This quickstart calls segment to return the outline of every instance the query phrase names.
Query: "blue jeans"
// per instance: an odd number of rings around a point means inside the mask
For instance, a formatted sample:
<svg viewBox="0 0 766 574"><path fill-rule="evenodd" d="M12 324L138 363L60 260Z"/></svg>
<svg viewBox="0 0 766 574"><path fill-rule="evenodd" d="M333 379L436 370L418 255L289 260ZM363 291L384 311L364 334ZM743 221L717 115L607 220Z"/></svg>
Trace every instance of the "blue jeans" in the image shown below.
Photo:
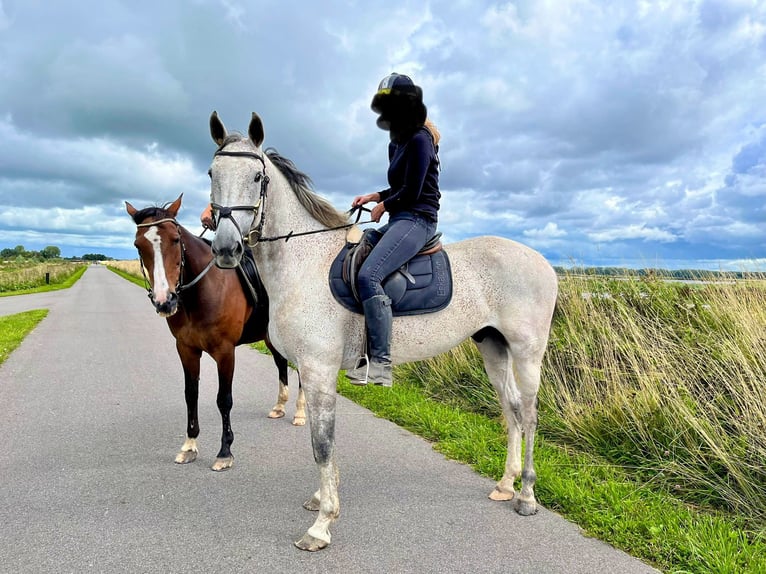
<svg viewBox="0 0 766 574"><path fill-rule="evenodd" d="M417 214L409 212L400 212L389 217L389 222L378 229L383 235L362 265L358 275L358 288L362 302L376 295L386 295L381 285L385 278L395 271L417 254L436 231L437 224Z"/></svg>

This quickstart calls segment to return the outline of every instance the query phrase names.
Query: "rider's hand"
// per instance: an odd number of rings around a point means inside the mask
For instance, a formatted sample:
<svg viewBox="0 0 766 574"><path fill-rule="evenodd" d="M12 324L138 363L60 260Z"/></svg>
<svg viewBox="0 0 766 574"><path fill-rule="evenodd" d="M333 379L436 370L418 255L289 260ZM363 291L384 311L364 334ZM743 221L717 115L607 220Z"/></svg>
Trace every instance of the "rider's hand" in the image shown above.
<svg viewBox="0 0 766 574"><path fill-rule="evenodd" d="M212 212L212 207L209 203L208 205L200 216L200 220L203 227L210 230L215 231L215 225L213 221Z"/></svg>
<svg viewBox="0 0 766 574"><path fill-rule="evenodd" d="M379 222L382 216L385 211L385 207L383 202L379 202L372 210L370 216L372 221Z"/></svg>
<svg viewBox="0 0 766 574"><path fill-rule="evenodd" d="M380 195L377 191L373 193L357 196L356 196L352 202L352 207L360 206L370 202L380 202Z"/></svg>

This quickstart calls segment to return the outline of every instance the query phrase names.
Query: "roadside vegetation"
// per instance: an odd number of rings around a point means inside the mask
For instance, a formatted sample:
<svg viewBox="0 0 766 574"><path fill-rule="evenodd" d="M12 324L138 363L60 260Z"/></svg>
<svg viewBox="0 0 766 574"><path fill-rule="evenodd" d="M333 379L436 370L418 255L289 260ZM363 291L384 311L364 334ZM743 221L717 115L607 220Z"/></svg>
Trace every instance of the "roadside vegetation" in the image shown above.
<svg viewBox="0 0 766 574"><path fill-rule="evenodd" d="M146 287L145 279L142 274L139 261L137 260L119 260L106 262L107 267L112 271L122 277L142 287Z"/></svg>
<svg viewBox="0 0 766 574"><path fill-rule="evenodd" d="M668 572L766 572L766 376L766 282L679 284L638 276L619 279L564 275L541 385L536 490L541 503L578 523L587 532ZM450 352L428 361L396 367L394 389L358 388L339 380L339 392L434 442L435 448L496 480L502 476L506 437L496 396L483 371L480 355L472 343L467 342Z"/></svg>
<svg viewBox="0 0 766 574"><path fill-rule="evenodd" d="M6 360L12 351L16 349L23 340L39 322L47 316L49 310L43 309L41 310L36 310L0 317L0 365Z"/></svg>
<svg viewBox="0 0 766 574"><path fill-rule="evenodd" d="M25 260L17 261L0 261L0 296L26 294L67 288L74 284L85 271L88 264L81 262L71 262L63 260L51 260L43 263L33 260Z"/></svg>

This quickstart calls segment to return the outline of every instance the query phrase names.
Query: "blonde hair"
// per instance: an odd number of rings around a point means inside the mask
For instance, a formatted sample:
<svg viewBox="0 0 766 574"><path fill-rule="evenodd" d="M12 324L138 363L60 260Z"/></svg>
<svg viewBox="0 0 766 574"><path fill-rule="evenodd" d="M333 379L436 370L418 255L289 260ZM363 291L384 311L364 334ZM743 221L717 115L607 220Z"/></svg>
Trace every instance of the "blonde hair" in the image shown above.
<svg viewBox="0 0 766 574"><path fill-rule="evenodd" d="M426 119L424 123L424 127L430 132L432 137L434 141L434 145L438 145L440 140L440 133L434 123L430 119Z"/></svg>

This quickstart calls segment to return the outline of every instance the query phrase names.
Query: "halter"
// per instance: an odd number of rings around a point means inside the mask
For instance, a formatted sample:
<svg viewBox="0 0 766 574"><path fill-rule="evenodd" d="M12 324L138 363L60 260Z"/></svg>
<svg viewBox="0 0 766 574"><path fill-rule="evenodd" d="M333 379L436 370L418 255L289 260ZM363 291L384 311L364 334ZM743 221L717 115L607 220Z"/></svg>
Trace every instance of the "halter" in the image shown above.
<svg viewBox="0 0 766 574"><path fill-rule="evenodd" d="M212 267L215 262L214 257L199 274L189 283L183 284L183 280L185 265L185 257L186 249L180 233L180 225L175 218L165 218L155 221L137 224L137 228L143 228L166 223L174 223L179 230L179 239L181 250L181 258L179 266L179 277L175 287L176 294L180 296L182 292L192 287L202 279ZM142 274L145 281L145 286L149 298L153 301L153 294L145 269L142 258L139 251L139 261Z"/></svg>
<svg viewBox="0 0 766 574"><path fill-rule="evenodd" d="M236 228L245 243L251 248L260 242L271 242L283 239L287 242L290 238L348 228L360 223L359 220L363 211L371 212L363 206L352 207L347 213L350 217L354 211L358 211L356 219L353 223L322 229L296 233L292 231L283 235L264 237L262 232L265 221L265 213L268 184L270 180L266 172L266 165L262 156L254 152L242 151L226 151L219 149L213 156L245 157L259 160L263 167L263 172L257 172L254 178L255 182L261 181L259 198L254 205L241 205L228 207L215 203L211 203L211 207L218 212L216 224L222 219L230 219ZM243 234L232 214L233 211L253 211L253 217L262 204L261 216L257 226L251 226L247 234ZM371 223L372 221L360 222L363 223Z"/></svg>

